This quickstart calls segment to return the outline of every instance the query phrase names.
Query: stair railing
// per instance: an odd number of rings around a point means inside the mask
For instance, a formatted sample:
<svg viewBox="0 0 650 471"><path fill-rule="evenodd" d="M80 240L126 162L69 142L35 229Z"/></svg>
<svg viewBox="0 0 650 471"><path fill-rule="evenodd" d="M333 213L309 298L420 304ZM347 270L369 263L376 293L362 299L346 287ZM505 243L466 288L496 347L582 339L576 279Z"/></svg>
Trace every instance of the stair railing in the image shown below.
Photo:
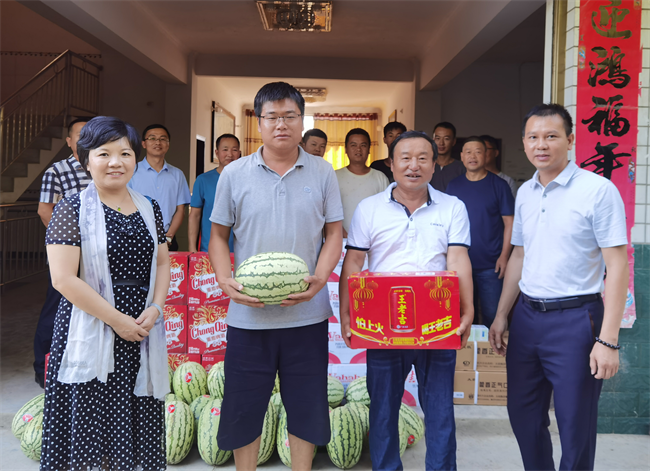
<svg viewBox="0 0 650 471"><path fill-rule="evenodd" d="M102 67L73 52L66 50L38 73L28 82L0 105L0 175L6 171L55 119L62 116L64 126L70 114L98 115L100 107L100 74Z"/></svg>

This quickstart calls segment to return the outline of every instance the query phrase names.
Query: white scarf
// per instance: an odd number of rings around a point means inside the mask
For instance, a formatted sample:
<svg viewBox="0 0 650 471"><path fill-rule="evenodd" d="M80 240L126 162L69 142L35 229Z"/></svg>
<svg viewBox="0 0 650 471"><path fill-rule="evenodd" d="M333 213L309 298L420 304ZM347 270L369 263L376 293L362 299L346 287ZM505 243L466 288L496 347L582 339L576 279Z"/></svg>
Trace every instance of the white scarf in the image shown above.
<svg viewBox="0 0 650 471"><path fill-rule="evenodd" d="M113 329L102 321L73 305L71 315L67 342L58 375L58 381L64 383L84 383L96 378L102 382L107 383L108 374L114 372L114 357L113 353L114 335ZM79 222L81 242L80 273L83 280L114 307L115 303L108 260L106 226L103 206L93 181L80 194L81 204ZM168 374L166 342L163 317L159 316L149 334L140 344L140 366L136 379L134 394L138 396L153 396L161 401L170 392ZM145 306L150 306L153 299L157 266L158 243L154 212L151 202L139 193L127 188L135 205L143 218L154 243L149 289Z"/></svg>

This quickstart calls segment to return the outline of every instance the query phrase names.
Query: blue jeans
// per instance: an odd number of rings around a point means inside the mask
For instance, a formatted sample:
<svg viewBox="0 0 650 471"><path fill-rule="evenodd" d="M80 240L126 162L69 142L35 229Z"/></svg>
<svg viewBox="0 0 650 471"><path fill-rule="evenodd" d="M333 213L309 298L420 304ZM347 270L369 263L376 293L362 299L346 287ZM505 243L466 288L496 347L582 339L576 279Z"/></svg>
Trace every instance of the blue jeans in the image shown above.
<svg viewBox="0 0 650 471"><path fill-rule="evenodd" d="M499 274L494 272L494 268L479 270L473 270L474 297L480 304L481 312L483 320L483 324L489 329L495 318L499 300L503 285L503 279L499 279Z"/></svg>
<svg viewBox="0 0 650 471"><path fill-rule="evenodd" d="M370 452L373 470L394 470L399 471L403 469L399 453L399 434L398 429L399 411L406 378L414 364L418 381L418 396L425 416L426 470L456 470L456 448L455 423L453 405L453 390L456 350L368 350L367 352L367 386L371 398L370 413Z"/></svg>

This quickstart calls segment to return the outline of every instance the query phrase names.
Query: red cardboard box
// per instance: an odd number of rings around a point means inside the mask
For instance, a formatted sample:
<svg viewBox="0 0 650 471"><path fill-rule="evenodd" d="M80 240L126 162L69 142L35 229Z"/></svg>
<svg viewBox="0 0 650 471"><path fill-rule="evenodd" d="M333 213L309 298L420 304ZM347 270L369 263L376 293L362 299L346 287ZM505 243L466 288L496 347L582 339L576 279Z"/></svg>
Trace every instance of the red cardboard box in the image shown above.
<svg viewBox="0 0 650 471"><path fill-rule="evenodd" d="M188 300L188 258L190 254L189 252L170 252L170 284L167 298L165 304L180 305L186 305Z"/></svg>
<svg viewBox="0 0 650 471"><path fill-rule="evenodd" d="M169 353L168 356L168 363L174 372L177 367L184 363L192 361L201 364L201 356L196 354L178 353Z"/></svg>
<svg viewBox="0 0 650 471"><path fill-rule="evenodd" d="M197 252L190 255L189 260L189 290L188 305L201 306L218 303L230 299L219 286L207 253L203 252ZM233 263L233 254L231 254L231 268Z"/></svg>
<svg viewBox="0 0 650 471"><path fill-rule="evenodd" d="M165 305L163 311L164 314L167 348L168 353L187 353L187 306L181 305Z"/></svg>
<svg viewBox="0 0 650 471"><path fill-rule="evenodd" d="M350 275L348 280L352 338L351 343L353 348L390 349L460 349L460 338L456 333L460 323L460 304L457 272L444 271L430 272L375 273L364 271Z"/></svg>
<svg viewBox="0 0 650 471"><path fill-rule="evenodd" d="M202 355L207 354L225 354L226 344L226 334L227 326L225 320L228 310L228 302L214 305L189 306L189 311L188 352Z"/></svg>
<svg viewBox="0 0 650 471"><path fill-rule="evenodd" d="M210 370L215 364L225 360L225 355L202 355L201 359L201 363L204 368L208 373Z"/></svg>

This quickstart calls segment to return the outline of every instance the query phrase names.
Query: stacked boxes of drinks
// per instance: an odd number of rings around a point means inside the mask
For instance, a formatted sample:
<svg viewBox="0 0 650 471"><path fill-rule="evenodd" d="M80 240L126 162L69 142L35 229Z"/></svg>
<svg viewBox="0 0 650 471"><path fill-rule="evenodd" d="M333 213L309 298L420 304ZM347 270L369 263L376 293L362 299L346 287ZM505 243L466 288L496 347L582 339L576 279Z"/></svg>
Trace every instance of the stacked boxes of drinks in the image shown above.
<svg viewBox="0 0 650 471"><path fill-rule="evenodd" d="M343 338L341 333L339 299L339 279L346 251L344 240L343 248L339 262L327 282L327 288L331 307L333 314L329 320L329 374L339 379L346 389L348 384L359 377L366 375L366 348L352 349L347 346Z"/></svg>
<svg viewBox="0 0 650 471"><path fill-rule="evenodd" d="M172 369L186 361L195 361L201 363L207 369L224 358L226 345L226 325L225 321L230 299L219 287L207 253L171 252L170 257L171 279L169 292L164 310L168 352ZM231 254L231 266L233 262L233 254Z"/></svg>
<svg viewBox="0 0 650 471"><path fill-rule="evenodd" d="M487 340L488 329L483 326L472 326L472 332L465 348L458 350L454 386L454 404L470 405L474 404L481 405L507 405L507 382L505 358L495 353Z"/></svg>

